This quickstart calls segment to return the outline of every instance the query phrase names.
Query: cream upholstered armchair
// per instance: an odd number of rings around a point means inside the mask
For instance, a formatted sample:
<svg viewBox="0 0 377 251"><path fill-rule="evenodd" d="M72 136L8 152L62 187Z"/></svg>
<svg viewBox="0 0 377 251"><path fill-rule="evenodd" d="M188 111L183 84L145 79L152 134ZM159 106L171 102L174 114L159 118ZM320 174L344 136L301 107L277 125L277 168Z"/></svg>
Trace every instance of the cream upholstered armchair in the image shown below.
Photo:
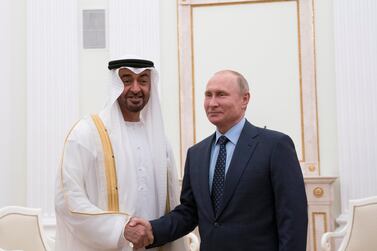
<svg viewBox="0 0 377 251"><path fill-rule="evenodd" d="M54 251L54 240L46 235L43 230L40 218L41 214L41 210L39 209L14 206L7 206L9 207L0 208L0 251L4 250L21 251ZM190 251L199 251L199 238L193 233L189 233L187 237L189 241Z"/></svg>
<svg viewBox="0 0 377 251"><path fill-rule="evenodd" d="M38 251L52 251L54 246L54 241L45 235L42 227L40 218L41 214L41 210L39 209L14 206L9 206L7 207L0 208L0 249L9 250Z"/></svg>
<svg viewBox="0 0 377 251"><path fill-rule="evenodd" d="M351 200L349 209L350 211L349 217L346 226L338 232L328 232L323 235L321 241L322 250L331 251L331 239L344 236L339 248L338 251L376 251L377 249L377 196L356 200Z"/></svg>

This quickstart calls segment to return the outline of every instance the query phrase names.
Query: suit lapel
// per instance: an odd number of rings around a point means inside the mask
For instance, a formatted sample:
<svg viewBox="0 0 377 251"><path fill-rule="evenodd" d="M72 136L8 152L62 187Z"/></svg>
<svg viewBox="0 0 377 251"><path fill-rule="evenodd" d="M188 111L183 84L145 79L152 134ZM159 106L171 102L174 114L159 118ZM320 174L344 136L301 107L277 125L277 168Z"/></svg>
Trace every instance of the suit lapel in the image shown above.
<svg viewBox="0 0 377 251"><path fill-rule="evenodd" d="M200 183L200 189L206 212L209 212L211 217L214 218L214 214L213 209L210 193L209 184L209 169L210 163L211 149L213 142L215 138L215 134L212 135L212 136L207 139L204 143L203 150L202 154L203 158L199 158L199 169L200 174L199 178L200 180L199 185Z"/></svg>
<svg viewBox="0 0 377 251"><path fill-rule="evenodd" d="M230 165L228 171L226 175L225 185L223 197L223 202L218 213L219 217L228 203L232 196L243 172L246 167L248 162L252 155L258 142L255 138L258 133L257 128L251 125L247 120L242 131L234 151ZM207 172L207 178L208 176L208 170Z"/></svg>

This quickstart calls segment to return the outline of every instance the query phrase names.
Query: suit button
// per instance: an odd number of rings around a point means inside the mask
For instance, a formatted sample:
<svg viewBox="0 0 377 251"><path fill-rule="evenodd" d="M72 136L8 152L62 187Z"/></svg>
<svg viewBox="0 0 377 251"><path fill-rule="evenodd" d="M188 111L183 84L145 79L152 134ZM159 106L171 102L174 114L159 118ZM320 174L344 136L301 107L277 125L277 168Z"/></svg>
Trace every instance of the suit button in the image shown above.
<svg viewBox="0 0 377 251"><path fill-rule="evenodd" d="M214 222L214 227L219 227L221 225L217 222Z"/></svg>

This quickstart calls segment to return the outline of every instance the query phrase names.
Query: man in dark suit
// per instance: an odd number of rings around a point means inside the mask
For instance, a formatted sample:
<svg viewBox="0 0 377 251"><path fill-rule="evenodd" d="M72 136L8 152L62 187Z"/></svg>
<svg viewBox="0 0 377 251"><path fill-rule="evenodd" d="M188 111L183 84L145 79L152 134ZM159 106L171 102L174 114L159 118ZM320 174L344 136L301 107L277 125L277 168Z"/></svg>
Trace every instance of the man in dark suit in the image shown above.
<svg viewBox="0 0 377 251"><path fill-rule="evenodd" d="M141 241L153 232L154 240L150 240L150 247L159 246L183 236L199 226L201 243L200 251L305 251L307 236L307 202L302 173L293 143L289 136L282 133L252 126L244 117L250 97L247 80L240 74L229 69L215 73L206 86L204 106L209 121L215 125L217 129L215 133L190 148L187 153L181 196L181 204L165 216L150 222L136 218L132 219L126 231L139 231L138 238L131 240L136 247L141 247Z"/></svg>

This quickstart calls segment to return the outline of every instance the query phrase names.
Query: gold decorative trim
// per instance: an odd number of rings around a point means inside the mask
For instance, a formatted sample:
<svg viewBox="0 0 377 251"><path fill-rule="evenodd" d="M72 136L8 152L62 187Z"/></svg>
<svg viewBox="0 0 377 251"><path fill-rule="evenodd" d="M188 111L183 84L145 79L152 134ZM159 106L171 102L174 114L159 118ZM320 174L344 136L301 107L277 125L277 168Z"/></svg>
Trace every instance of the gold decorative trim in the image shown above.
<svg viewBox="0 0 377 251"><path fill-rule="evenodd" d="M116 171L114 154L113 152L111 142L106 129L102 121L98 115L95 114L91 116L96 127L98 131L102 144L104 156L104 162L106 178L107 187L108 205L108 210L119 212L119 203Z"/></svg>
<svg viewBox="0 0 377 251"><path fill-rule="evenodd" d="M176 18L177 24L177 38L178 54L177 52L178 60L178 89L179 109L179 137L180 141L179 148L179 174L181 178L183 176L182 167L183 158L182 153L183 149L182 142L183 141L182 134L182 98L181 91L182 93L181 73L181 61L180 59L181 55L181 51L179 37L180 32L179 21L179 14L178 7L179 3L177 2L180 0L177 0L176 10L176 14L177 20Z"/></svg>
<svg viewBox="0 0 377 251"><path fill-rule="evenodd" d="M224 2L200 3L186 3L186 5L190 5L194 7L203 7L220 6L233 5L252 4L268 3L283 2L295 2L298 0L253 0L248 0L246 1L242 1Z"/></svg>
<svg viewBox="0 0 377 251"><path fill-rule="evenodd" d="M194 50L194 46L193 23L193 8L191 5L190 12L190 32L191 36L190 40L191 50L191 65L192 73L191 71L192 77L192 107L193 125L193 139L194 145L196 142L196 120L195 101L195 77Z"/></svg>
<svg viewBox="0 0 377 251"><path fill-rule="evenodd" d="M316 229L315 216L318 215L322 216L324 220L324 233L328 231L327 228L328 224L327 221L327 213L323 212L312 212L312 226L313 240L313 244L314 250L312 251L317 251L317 240Z"/></svg>
<svg viewBox="0 0 377 251"><path fill-rule="evenodd" d="M324 193L324 192L323 188L319 187L317 187L313 189L313 194L316 198L320 198L323 197Z"/></svg>
<svg viewBox="0 0 377 251"><path fill-rule="evenodd" d="M113 214L117 214L124 215L128 217L131 217L131 215L125 212L115 211L107 210L109 211L97 212L82 212L76 211L71 208L70 207L68 200L68 196L64 189L63 171L64 167L63 168L64 158L64 152L65 146L69 136L79 121L77 121L72 127L69 131L65 139L60 165L60 175L61 189L62 189L65 202L70 213L74 214L90 216L104 215Z"/></svg>
<svg viewBox="0 0 377 251"><path fill-rule="evenodd" d="M298 46L298 55L299 75L300 95L300 101L301 129L301 143L302 151L301 149L302 154L300 162L305 162L306 158L304 157L306 156L305 151L305 136L304 115L304 110L303 97L302 76L302 57L301 36L301 31L300 2L296 0L296 12L297 16Z"/></svg>
<svg viewBox="0 0 377 251"><path fill-rule="evenodd" d="M312 33L313 53L313 57L314 63L313 61L314 71L314 87L315 97L314 99L316 111L315 117L316 121L317 146L318 166L318 174L319 176L321 172L320 167L320 161L319 136L318 114L318 110L317 93L317 78L316 71L317 73L317 68L316 61L317 63L316 56L316 39L315 41L316 36L315 13L315 1L313 0L312 3L312 25L313 29Z"/></svg>
<svg viewBox="0 0 377 251"><path fill-rule="evenodd" d="M314 165L310 165L309 164L308 169L310 172L314 172L316 170L316 166Z"/></svg>

